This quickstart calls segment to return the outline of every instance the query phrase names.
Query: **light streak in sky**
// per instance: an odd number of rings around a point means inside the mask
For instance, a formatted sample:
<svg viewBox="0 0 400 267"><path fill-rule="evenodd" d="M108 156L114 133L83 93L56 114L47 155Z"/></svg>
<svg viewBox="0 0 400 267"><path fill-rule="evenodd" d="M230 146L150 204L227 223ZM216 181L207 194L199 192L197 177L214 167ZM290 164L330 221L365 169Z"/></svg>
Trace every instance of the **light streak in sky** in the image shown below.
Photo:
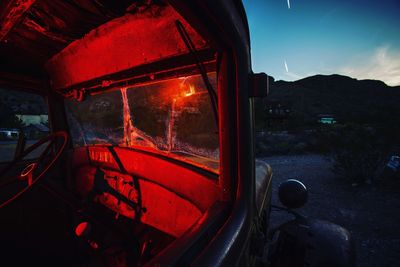
<svg viewBox="0 0 400 267"><path fill-rule="evenodd" d="M290 4L290 0L287 0L288 9L290 9L291 8Z"/></svg>
<svg viewBox="0 0 400 267"><path fill-rule="evenodd" d="M288 67L286 60L284 60L284 64L285 66L286 72L289 72Z"/></svg>

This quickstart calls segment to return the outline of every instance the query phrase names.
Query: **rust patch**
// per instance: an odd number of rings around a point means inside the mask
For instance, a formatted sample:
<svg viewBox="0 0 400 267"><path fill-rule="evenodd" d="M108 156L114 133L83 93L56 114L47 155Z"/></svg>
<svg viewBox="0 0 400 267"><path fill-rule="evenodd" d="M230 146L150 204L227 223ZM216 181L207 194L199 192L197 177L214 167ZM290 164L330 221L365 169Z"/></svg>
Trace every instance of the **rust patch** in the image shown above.
<svg viewBox="0 0 400 267"><path fill-rule="evenodd" d="M23 23L28 29L39 32L40 33L52 40L64 43L66 43L69 41L61 35L54 33L43 27L34 21L28 18L24 18Z"/></svg>
<svg viewBox="0 0 400 267"><path fill-rule="evenodd" d="M0 17L0 41L2 41L10 31L22 18L25 12L34 4L36 0L11 0L1 12Z"/></svg>

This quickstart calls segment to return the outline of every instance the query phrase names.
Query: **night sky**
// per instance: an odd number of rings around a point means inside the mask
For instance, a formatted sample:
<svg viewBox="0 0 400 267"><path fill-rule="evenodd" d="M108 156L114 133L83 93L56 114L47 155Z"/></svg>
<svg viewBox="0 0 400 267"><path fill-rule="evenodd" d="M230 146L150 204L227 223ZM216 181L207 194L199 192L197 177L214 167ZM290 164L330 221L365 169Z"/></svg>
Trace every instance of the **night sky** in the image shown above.
<svg viewBox="0 0 400 267"><path fill-rule="evenodd" d="M390 85L400 85L400 0L303 0L243 0L248 18L250 27L253 71L258 72L265 72L273 76L277 80L295 80L317 74L341 74L360 79L379 79Z"/></svg>

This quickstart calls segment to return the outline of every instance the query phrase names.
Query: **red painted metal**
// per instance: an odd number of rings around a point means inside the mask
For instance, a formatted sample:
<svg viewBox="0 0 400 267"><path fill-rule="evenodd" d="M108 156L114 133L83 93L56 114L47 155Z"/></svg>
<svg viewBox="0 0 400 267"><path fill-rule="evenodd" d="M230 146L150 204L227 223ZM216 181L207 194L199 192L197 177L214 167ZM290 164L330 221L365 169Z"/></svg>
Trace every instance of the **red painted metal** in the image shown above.
<svg viewBox="0 0 400 267"><path fill-rule="evenodd" d="M73 185L77 193L83 198L88 196L89 194L93 189L94 180L94 176L96 171L96 169L88 165L87 166L83 166L77 169L74 174L74 181Z"/></svg>
<svg viewBox="0 0 400 267"><path fill-rule="evenodd" d="M22 18L24 14L36 1L37 0L11 0L6 4L4 9L0 11L0 41L2 41L12 29Z"/></svg>
<svg viewBox="0 0 400 267"><path fill-rule="evenodd" d="M87 222L81 222L81 223L77 225L75 229L75 233L77 237L81 237L87 235L90 231L90 224Z"/></svg>
<svg viewBox="0 0 400 267"><path fill-rule="evenodd" d="M148 153L143 148L144 152L135 150L115 147L114 149L120 159L123 166L128 173L150 181L160 185L171 191L176 193L189 200L193 203L203 212L208 208L216 201L221 199L222 195L221 189L219 186L218 179L212 179L188 167L188 166L193 165L191 161L187 166L160 157L163 153L156 154ZM91 166L105 168L119 171L119 167L112 158L111 154L106 156L109 152L108 148L92 146L87 154L86 148L79 148L74 150L73 159L74 157L72 168L76 170L75 177L78 189L84 195L91 190L95 170ZM89 153L90 160L86 159ZM179 158L180 162L184 159Z"/></svg>
<svg viewBox="0 0 400 267"><path fill-rule="evenodd" d="M190 200L198 206L201 211L204 211L212 205L213 203L221 198L221 188L219 188L217 179L213 180L183 165L172 162L156 156L132 150L120 148L114 148L125 168L129 173L136 174L140 177L143 177L153 182L161 185L169 190L178 194Z"/></svg>
<svg viewBox="0 0 400 267"><path fill-rule="evenodd" d="M46 68L50 75L53 89L61 89L85 81L124 70L147 63L159 61L160 59L187 53L187 50L184 43L181 39L175 25L175 20L180 20L187 30L197 49L206 48L206 41L198 34L194 30L171 6L165 7L155 7L146 12L137 14L126 14L125 16L112 20L93 30L81 39L73 42L47 62Z"/></svg>
<svg viewBox="0 0 400 267"><path fill-rule="evenodd" d="M200 218L202 214L199 209L190 202L186 200L174 193L156 184L143 180L139 180L142 199L142 205L146 208L146 212L141 216L141 221L150 225L160 230L170 234L176 237L180 236L194 224Z"/></svg>
<svg viewBox="0 0 400 267"><path fill-rule="evenodd" d="M222 193L217 180L213 180L206 176L179 164L163 159L159 156L134 150L121 148L114 148L125 169L129 174L123 174L119 171L118 166L106 147L89 147L90 165L84 165L77 168L74 176L76 191L83 197L87 196L92 191L95 172L97 167L104 168L105 178L110 186L135 203L140 203L143 210L139 217L135 210L108 193L97 195L96 200L120 215L130 218L140 219L141 221L173 236L178 237L191 227L211 205L222 198ZM75 151L74 157L86 157L83 147ZM74 159L74 162L79 165L87 160ZM136 185L134 179L137 179Z"/></svg>
<svg viewBox="0 0 400 267"><path fill-rule="evenodd" d="M62 35L52 32L40 25L35 21L26 17L25 17L22 22L28 29L28 30L33 32L37 32L47 37L51 40L56 41L62 43L66 43L70 41Z"/></svg>
<svg viewBox="0 0 400 267"><path fill-rule="evenodd" d="M102 204L112 210L116 213L116 218L121 215L129 218L141 220L141 222L156 228L175 237L179 237L201 217L202 213L195 204L172 191L164 187L149 180L138 178L138 184L136 189L132 176L109 170L104 170L106 180L109 185L123 195L135 203L140 204L143 211L139 216L134 209L125 203L108 193L103 193L96 196L94 200ZM76 189L81 196L86 196L93 190L93 183L96 167L87 166L79 169L76 173Z"/></svg>

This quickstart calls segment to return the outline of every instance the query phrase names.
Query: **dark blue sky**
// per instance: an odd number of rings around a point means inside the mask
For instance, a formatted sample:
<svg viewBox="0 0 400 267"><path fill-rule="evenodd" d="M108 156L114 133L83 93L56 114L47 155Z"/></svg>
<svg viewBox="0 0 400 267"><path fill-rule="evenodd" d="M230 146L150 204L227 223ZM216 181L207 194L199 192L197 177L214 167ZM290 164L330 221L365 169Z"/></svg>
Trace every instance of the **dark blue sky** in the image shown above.
<svg viewBox="0 0 400 267"><path fill-rule="evenodd" d="M296 0L290 0L290 10L288 6L288 0L243 0L248 18L250 27L253 71L258 72L262 71L275 77L275 79L294 80L316 74L327 74L338 73L361 79L380 79L391 85L400 85L400 0L381 0L377 1L369 0Z"/></svg>

